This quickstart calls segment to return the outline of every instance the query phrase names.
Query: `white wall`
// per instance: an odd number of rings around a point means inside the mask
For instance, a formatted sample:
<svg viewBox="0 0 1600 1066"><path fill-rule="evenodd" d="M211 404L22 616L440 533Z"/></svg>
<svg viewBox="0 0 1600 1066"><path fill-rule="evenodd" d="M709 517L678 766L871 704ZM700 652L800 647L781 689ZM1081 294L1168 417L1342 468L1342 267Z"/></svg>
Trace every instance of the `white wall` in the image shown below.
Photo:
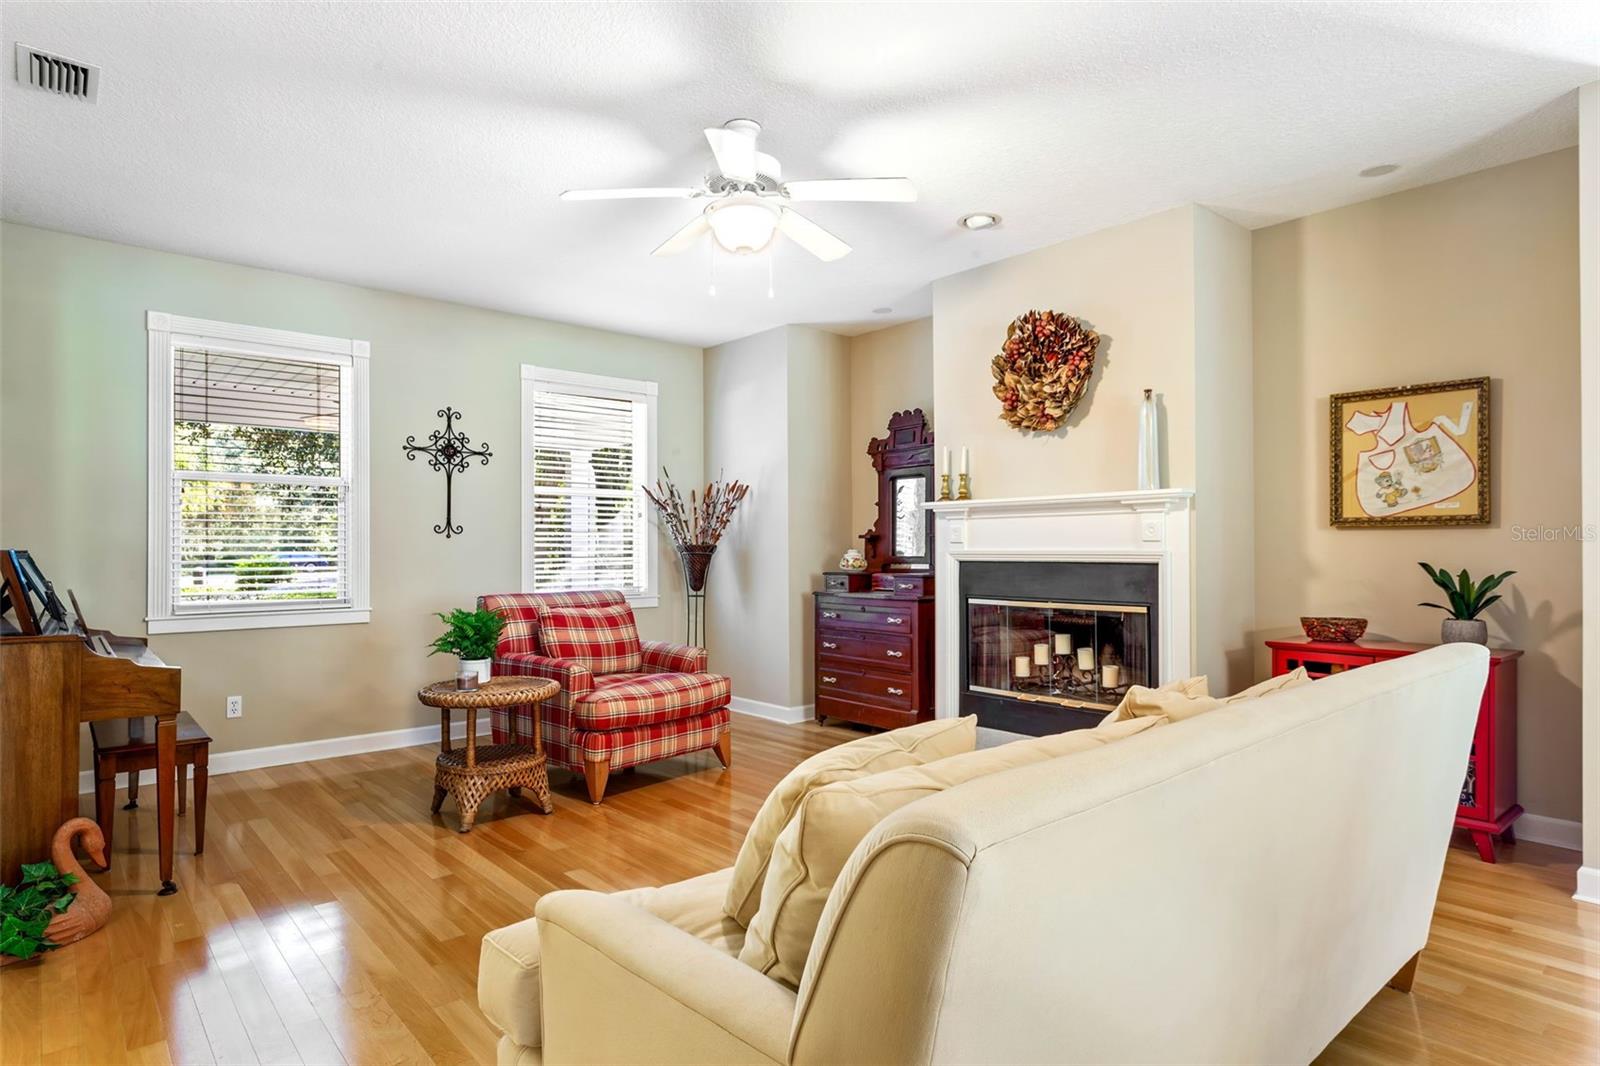
<svg viewBox="0 0 1600 1066"><path fill-rule="evenodd" d="M932 359L932 318L924 318L849 338L849 452L851 495L851 546L862 546L853 538L869 529L877 519L878 479L866 450L871 439L884 436L890 417L898 412L921 408L931 424L934 414Z"/></svg>

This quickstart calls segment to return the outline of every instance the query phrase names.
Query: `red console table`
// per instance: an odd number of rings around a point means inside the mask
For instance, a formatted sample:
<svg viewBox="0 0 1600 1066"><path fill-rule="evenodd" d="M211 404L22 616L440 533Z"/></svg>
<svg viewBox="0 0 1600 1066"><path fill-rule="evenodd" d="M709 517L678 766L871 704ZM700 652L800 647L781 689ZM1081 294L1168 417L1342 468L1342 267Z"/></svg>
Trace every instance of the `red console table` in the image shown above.
<svg viewBox="0 0 1600 1066"><path fill-rule="evenodd" d="M1480 708L1454 825L1470 832L1482 861L1495 862L1495 836L1509 843L1514 840L1512 825L1524 811L1516 801L1517 685L1517 660L1522 653L1513 649L1490 649L1489 675ZM1272 653L1272 674L1276 676L1303 666L1312 677L1320 677L1422 651L1435 645L1377 641L1348 643L1324 642L1302 638L1266 641Z"/></svg>

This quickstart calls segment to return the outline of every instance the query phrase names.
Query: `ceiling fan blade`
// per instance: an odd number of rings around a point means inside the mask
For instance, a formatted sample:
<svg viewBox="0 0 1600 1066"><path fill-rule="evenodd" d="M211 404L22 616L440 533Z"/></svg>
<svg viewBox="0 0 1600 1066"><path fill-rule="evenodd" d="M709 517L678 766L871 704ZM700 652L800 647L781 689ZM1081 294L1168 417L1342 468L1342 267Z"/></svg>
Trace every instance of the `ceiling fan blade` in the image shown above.
<svg viewBox="0 0 1600 1066"><path fill-rule="evenodd" d="M653 251L653 256L664 256L678 254L686 250L710 229L709 223L704 214L695 217Z"/></svg>
<svg viewBox="0 0 1600 1066"><path fill-rule="evenodd" d="M788 182L781 189L791 200L817 202L831 201L878 202L916 202L917 193L912 181L903 177L808 180Z"/></svg>
<svg viewBox="0 0 1600 1066"><path fill-rule="evenodd" d="M781 207L777 229L801 247L824 262L834 261L850 253L850 246L818 225L791 209Z"/></svg>
<svg viewBox="0 0 1600 1066"><path fill-rule="evenodd" d="M588 189L567 190L560 193L560 198L569 201L667 198L691 198L703 195L702 190L695 188L640 187L638 188Z"/></svg>
<svg viewBox="0 0 1600 1066"><path fill-rule="evenodd" d="M726 178L742 181L754 181L756 176L756 163L755 136L747 131L723 127L705 129L704 131L716 161L719 173Z"/></svg>

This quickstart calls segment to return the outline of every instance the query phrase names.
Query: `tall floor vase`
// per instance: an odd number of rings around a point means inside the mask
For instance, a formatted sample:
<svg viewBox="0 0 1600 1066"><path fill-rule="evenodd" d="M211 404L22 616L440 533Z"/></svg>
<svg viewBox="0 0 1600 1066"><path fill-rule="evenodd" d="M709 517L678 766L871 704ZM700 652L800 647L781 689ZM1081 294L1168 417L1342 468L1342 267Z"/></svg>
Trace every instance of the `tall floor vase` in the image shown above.
<svg viewBox="0 0 1600 1066"><path fill-rule="evenodd" d="M686 583L686 644L697 647L706 647L704 628L705 587L710 563L716 548L715 544L684 545L677 548Z"/></svg>

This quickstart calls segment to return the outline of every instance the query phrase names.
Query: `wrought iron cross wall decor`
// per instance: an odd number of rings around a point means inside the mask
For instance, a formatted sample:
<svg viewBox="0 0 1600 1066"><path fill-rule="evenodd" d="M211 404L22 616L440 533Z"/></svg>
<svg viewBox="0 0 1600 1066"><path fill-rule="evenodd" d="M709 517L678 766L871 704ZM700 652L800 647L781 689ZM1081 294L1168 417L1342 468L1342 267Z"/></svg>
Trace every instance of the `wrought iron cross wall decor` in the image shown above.
<svg viewBox="0 0 1600 1066"><path fill-rule="evenodd" d="M430 468L444 473L446 482L446 516L444 524L433 526L434 533L441 533L448 538L463 531L461 526L452 524L452 481L454 472L465 472L473 458L480 458L480 465L487 465L492 454L486 444L477 450L470 447L470 439L455 428L454 423L461 415L448 406L436 412L445 422L445 429L431 431L427 445L416 444L414 435L408 435L403 446L409 460L414 461L418 453L427 455Z"/></svg>

